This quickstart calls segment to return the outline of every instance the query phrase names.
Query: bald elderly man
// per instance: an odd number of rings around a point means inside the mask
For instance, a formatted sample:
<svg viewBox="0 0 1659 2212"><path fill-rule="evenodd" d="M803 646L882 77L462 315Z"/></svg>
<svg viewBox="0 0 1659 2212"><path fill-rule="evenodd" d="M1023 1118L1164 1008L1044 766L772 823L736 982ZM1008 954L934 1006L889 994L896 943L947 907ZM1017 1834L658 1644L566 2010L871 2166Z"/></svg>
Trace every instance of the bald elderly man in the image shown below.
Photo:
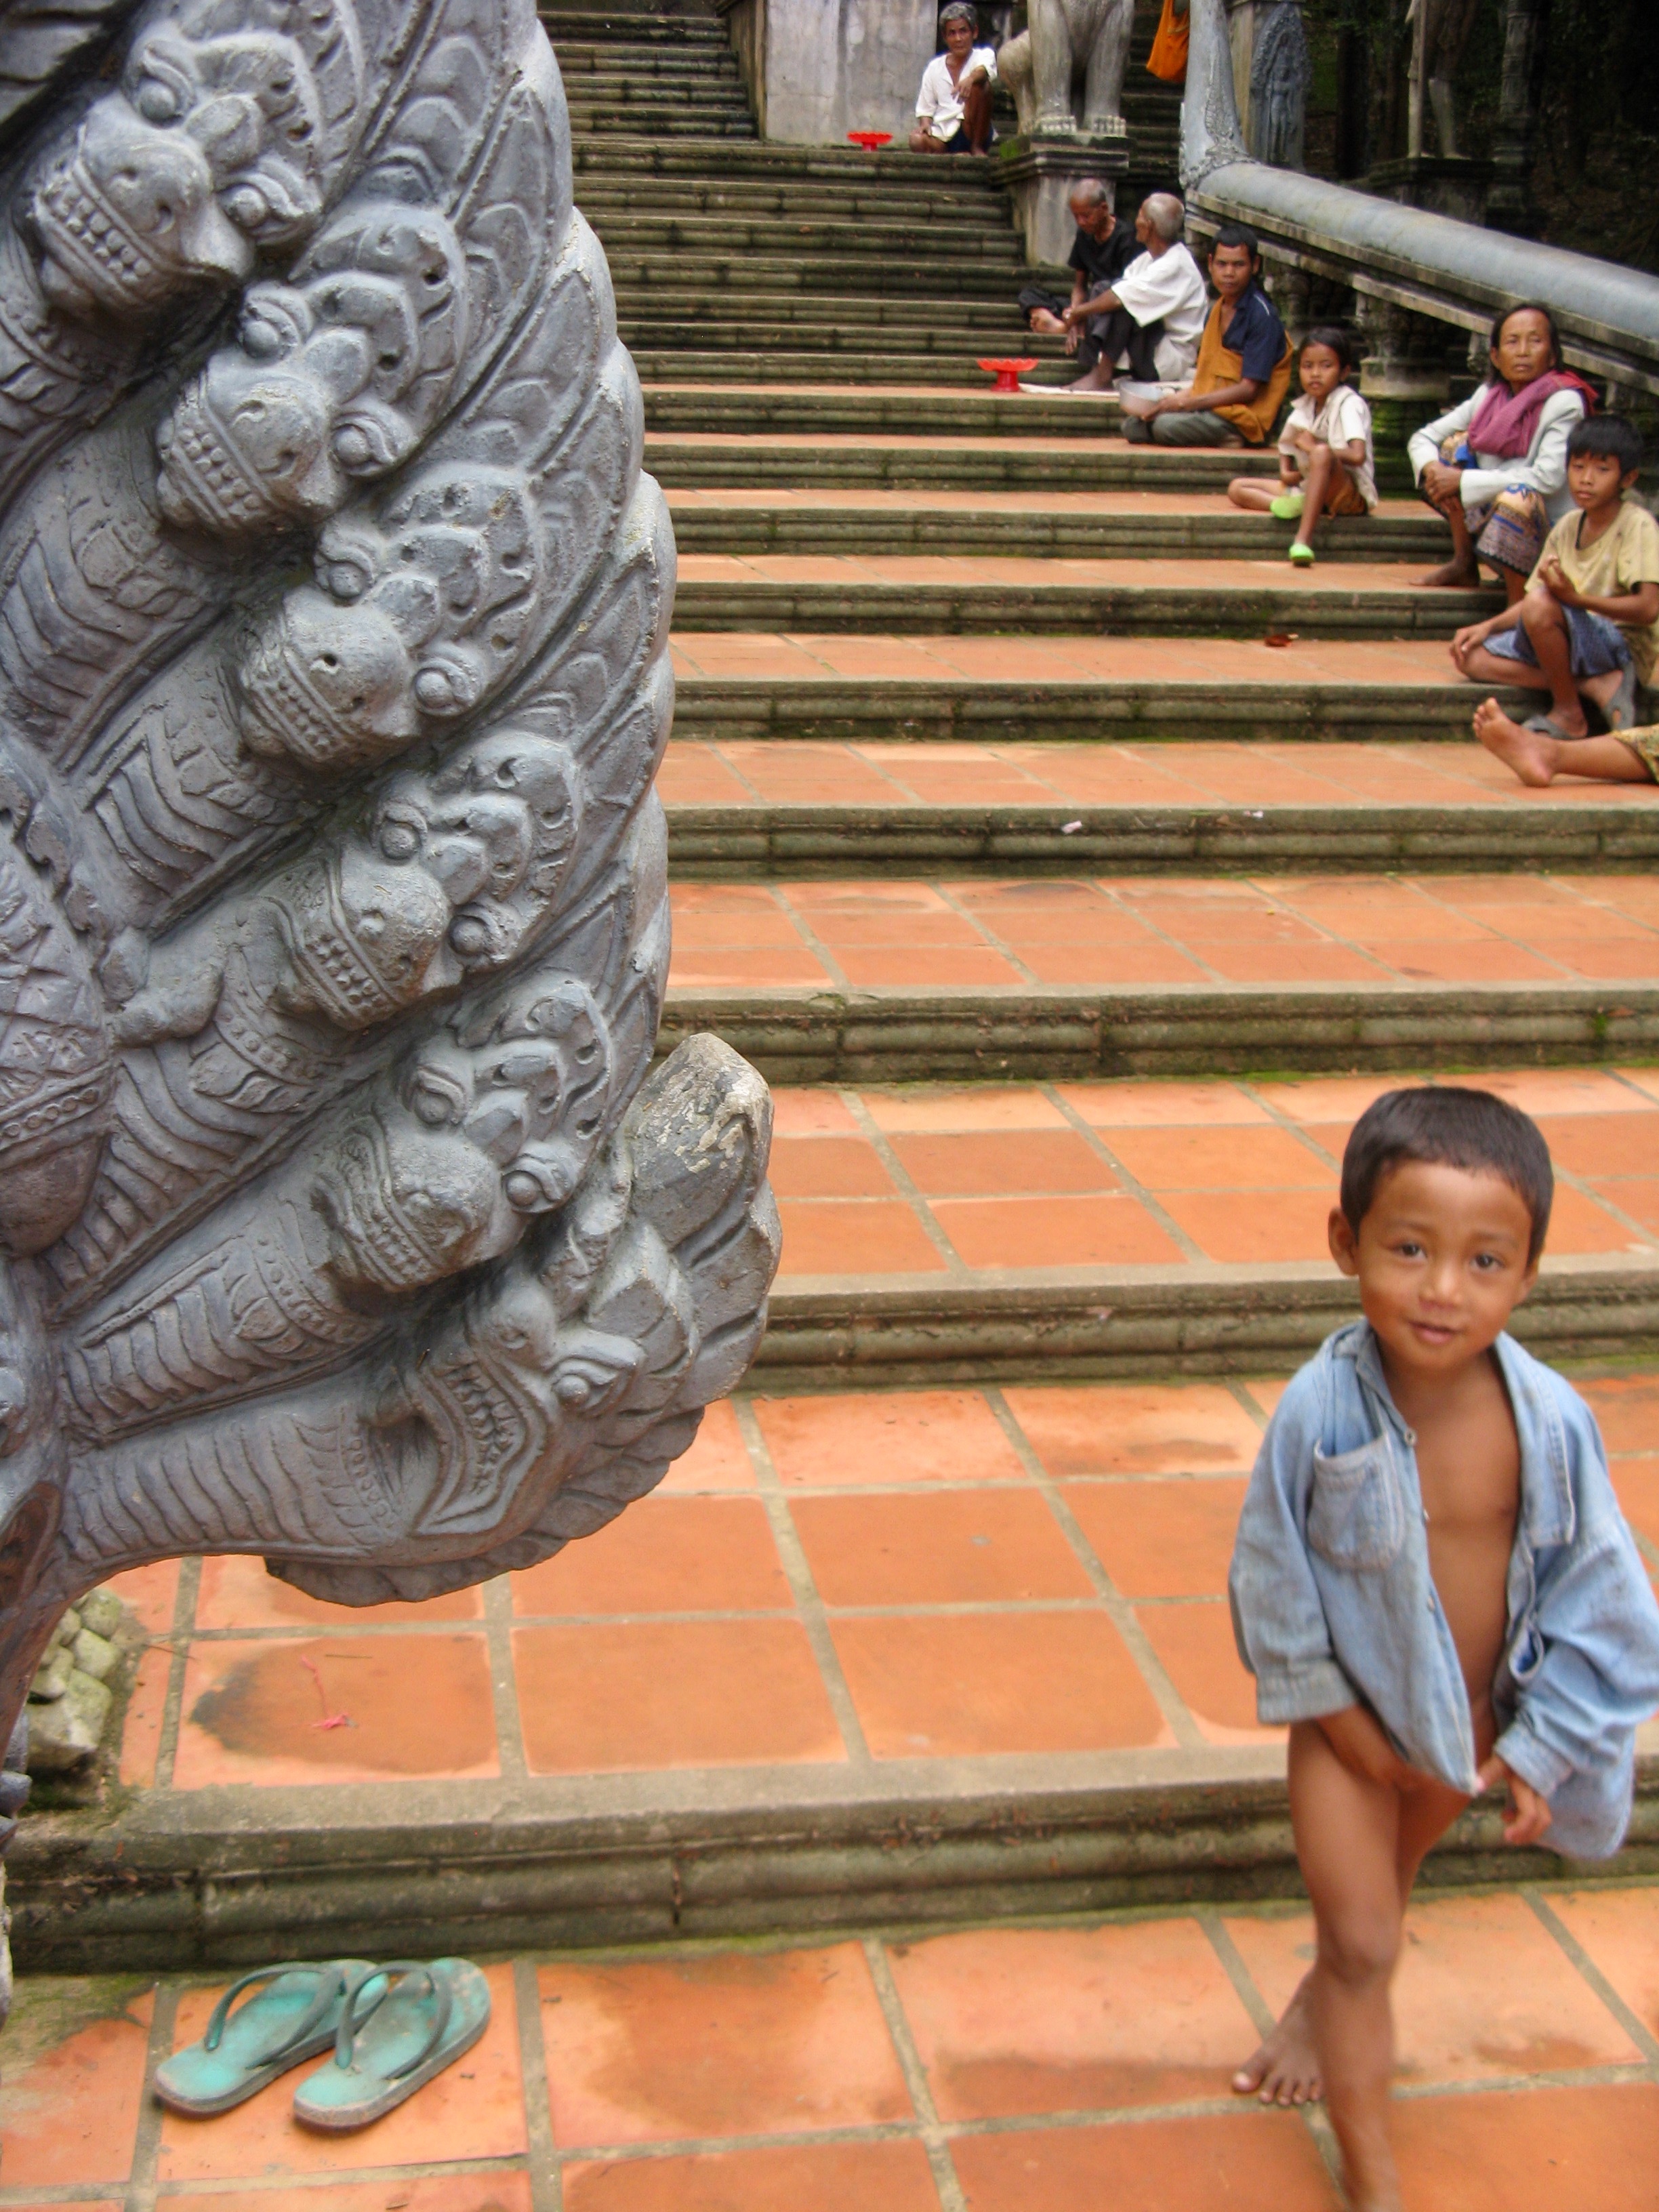
<svg viewBox="0 0 1659 2212"><path fill-rule="evenodd" d="M1113 282L1093 287L1088 298L1068 306L1060 319L1066 330L1085 329L1097 344L1097 358L1068 389L1074 392L1109 391L1121 362L1138 384L1183 386L1193 375L1209 305L1203 274L1183 242L1184 204L1172 192L1148 195L1136 217L1135 234L1143 250Z"/></svg>
<svg viewBox="0 0 1659 2212"><path fill-rule="evenodd" d="M1067 263L1073 273L1070 306L1081 306L1094 294L1110 288L1146 248L1130 225L1115 216L1109 189L1097 179L1083 179L1074 188L1067 203L1076 228ZM1075 354L1085 372L1092 370L1099 359L1099 341L1091 330L1067 326L1064 319L1068 303L1042 287L1023 288L1018 298L1030 330L1066 336L1066 351Z"/></svg>

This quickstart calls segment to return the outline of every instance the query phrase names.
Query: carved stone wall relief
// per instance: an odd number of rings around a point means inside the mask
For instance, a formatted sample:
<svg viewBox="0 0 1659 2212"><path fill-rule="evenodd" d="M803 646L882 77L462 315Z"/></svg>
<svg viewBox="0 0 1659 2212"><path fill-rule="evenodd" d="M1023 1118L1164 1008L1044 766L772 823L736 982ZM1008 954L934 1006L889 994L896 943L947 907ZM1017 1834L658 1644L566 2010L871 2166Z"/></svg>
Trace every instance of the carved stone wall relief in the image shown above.
<svg viewBox="0 0 1659 2212"><path fill-rule="evenodd" d="M0 1739L64 1607L122 1567L184 1550L253 1551L302 1588L350 1604L427 1595L546 1556L651 1486L753 1355L778 1255L764 1085L726 1047L697 1038L650 1073L668 957L665 823L651 787L672 712L666 641L675 563L665 501L641 469L641 407L598 243L573 206L562 90L529 0L155 0L125 13L87 3L83 39L50 50L0 125L11 222L0 234Z"/></svg>

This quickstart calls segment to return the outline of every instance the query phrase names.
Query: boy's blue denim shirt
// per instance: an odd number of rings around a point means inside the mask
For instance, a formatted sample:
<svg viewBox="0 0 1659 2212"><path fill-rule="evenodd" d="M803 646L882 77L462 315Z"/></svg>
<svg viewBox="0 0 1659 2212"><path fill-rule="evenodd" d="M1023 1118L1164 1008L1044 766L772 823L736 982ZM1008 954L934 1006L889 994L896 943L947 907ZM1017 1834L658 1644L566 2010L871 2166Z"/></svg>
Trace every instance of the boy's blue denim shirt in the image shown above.
<svg viewBox="0 0 1659 2212"><path fill-rule="evenodd" d="M1459 1660L1431 1579L1413 1435L1393 1405L1371 1325L1363 1320L1335 1331L1289 1386L1263 1440L1242 1513L1229 1582L1239 1656L1255 1677L1262 1724L1310 1720L1359 1702L1371 1709L1407 1762L1468 1793L1477 1790L1471 1714ZM1604 1857L1618 1849L1631 1815L1636 1728L1659 1707L1659 1606L1615 1498L1599 1432L1589 1408L1565 1381L1503 1334L1494 1346L1519 1433L1521 1500L1507 1584L1508 1626L1494 1688L1498 1755L1552 1804L1547 1844L1572 1856Z"/></svg>

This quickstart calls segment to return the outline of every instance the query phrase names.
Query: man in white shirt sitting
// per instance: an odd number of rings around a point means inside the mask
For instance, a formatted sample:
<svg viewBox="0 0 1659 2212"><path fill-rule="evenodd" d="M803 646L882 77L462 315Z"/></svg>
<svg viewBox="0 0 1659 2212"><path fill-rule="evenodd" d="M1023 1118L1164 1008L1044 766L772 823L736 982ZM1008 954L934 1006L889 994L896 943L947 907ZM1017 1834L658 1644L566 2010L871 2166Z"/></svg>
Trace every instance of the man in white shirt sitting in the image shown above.
<svg viewBox="0 0 1659 2212"><path fill-rule="evenodd" d="M1148 195L1136 217L1135 232L1146 248L1109 286L1095 288L1091 297L1069 307L1062 319L1067 329L1085 325L1101 346L1095 366L1066 389L1073 392L1110 391L1120 361L1126 361L1133 380L1177 389L1190 381L1210 305L1203 274L1182 240L1185 208L1177 195L1159 192Z"/></svg>
<svg viewBox="0 0 1659 2212"><path fill-rule="evenodd" d="M911 151L987 155L992 140L991 86L996 73L994 49L975 45L978 25L975 9L964 0L951 0L939 19L946 52L935 57L925 70L916 105L917 126L908 141Z"/></svg>

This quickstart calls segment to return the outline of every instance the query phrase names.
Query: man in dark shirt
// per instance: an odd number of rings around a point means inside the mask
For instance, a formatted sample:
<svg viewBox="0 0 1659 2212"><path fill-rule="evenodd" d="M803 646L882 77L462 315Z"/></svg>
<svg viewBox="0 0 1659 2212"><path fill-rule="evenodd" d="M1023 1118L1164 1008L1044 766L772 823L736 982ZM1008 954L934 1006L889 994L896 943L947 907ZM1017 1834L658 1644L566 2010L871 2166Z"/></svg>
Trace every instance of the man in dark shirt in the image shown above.
<svg viewBox="0 0 1659 2212"><path fill-rule="evenodd" d="M1281 322L1260 283L1261 251L1255 233L1243 223L1226 223L1218 229L1210 258L1210 278L1218 295L1206 322L1191 385L1152 402L1127 397L1123 399L1124 435L1132 442L1188 447L1262 446L1272 433L1291 380L1293 353Z"/></svg>
<svg viewBox="0 0 1659 2212"><path fill-rule="evenodd" d="M1095 369L1102 356L1102 334L1091 326L1069 328L1063 319L1067 306L1078 306L1106 289L1146 248L1131 225L1115 217L1107 187L1096 179L1083 179L1070 196L1069 209L1077 228L1067 263L1074 273L1070 302L1042 287L1025 287L1018 296L1030 330L1066 336L1067 353L1074 352L1085 375Z"/></svg>

